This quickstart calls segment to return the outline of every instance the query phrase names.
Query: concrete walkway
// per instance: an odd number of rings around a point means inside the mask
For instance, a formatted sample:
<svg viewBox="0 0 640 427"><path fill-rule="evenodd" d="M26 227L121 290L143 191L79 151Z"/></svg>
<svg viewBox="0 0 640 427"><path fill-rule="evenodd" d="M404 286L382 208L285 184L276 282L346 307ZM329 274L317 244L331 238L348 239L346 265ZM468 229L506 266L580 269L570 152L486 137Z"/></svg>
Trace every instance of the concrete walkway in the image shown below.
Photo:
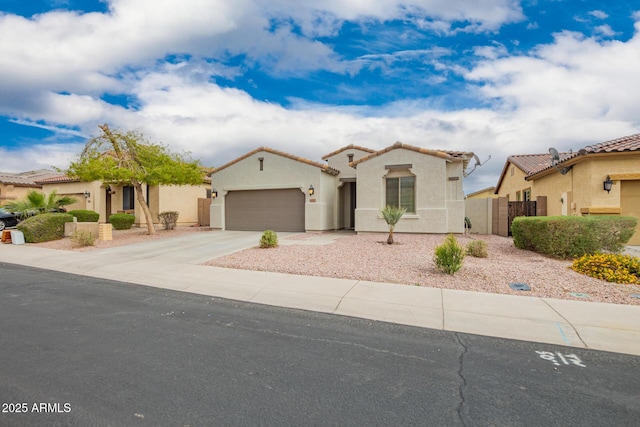
<svg viewBox="0 0 640 427"><path fill-rule="evenodd" d="M0 244L0 260L11 263L174 290L256 303L350 316L443 330L640 355L640 306L632 306L440 289L343 279L325 278L220 268L197 265L203 261L257 245L261 232L220 232L216 233L196 233L174 238L87 252L69 252L22 245ZM321 234L315 237L301 239L300 244L327 244L338 235ZM280 240L290 234L279 233ZM287 244L294 244L295 239L287 239Z"/></svg>

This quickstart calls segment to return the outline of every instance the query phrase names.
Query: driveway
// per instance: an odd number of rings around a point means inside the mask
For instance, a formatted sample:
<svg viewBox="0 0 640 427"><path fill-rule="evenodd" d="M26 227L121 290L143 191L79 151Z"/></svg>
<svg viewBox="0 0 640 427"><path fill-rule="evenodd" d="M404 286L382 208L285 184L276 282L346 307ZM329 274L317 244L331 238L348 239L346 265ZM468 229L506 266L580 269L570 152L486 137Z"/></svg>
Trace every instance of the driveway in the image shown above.
<svg viewBox="0 0 640 427"><path fill-rule="evenodd" d="M100 250L101 255L105 257L105 263L110 259L146 260L168 261L172 263L199 264L212 259L246 249L258 246L262 232L252 231L210 231L212 232L191 233L175 238L150 241ZM277 237L282 238L301 233L288 232L279 232Z"/></svg>

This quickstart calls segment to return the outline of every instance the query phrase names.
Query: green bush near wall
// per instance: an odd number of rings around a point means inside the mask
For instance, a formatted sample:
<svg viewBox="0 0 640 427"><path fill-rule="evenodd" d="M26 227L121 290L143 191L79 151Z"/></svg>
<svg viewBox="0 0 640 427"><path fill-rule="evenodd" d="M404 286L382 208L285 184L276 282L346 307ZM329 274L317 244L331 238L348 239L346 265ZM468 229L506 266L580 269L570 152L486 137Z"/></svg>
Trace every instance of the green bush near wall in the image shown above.
<svg viewBox="0 0 640 427"><path fill-rule="evenodd" d="M109 221L112 225L113 229L120 230L130 229L135 221L135 216L130 214L121 213L117 214L113 214L109 217Z"/></svg>
<svg viewBox="0 0 640 427"><path fill-rule="evenodd" d="M99 213L89 210L71 210L71 211L66 212L77 218L77 222L99 222Z"/></svg>
<svg viewBox="0 0 640 427"><path fill-rule="evenodd" d="M514 219L511 228L515 247L541 253L564 259L575 258L604 251L617 253L621 251L633 235L638 220L633 217L611 216L587 216L583 217L571 216L552 216L548 217L518 217Z"/></svg>
<svg viewBox="0 0 640 427"><path fill-rule="evenodd" d="M19 223L17 229L23 232L26 243L37 243L61 239L64 237L64 223L73 221L73 216L67 213L46 213L33 216Z"/></svg>

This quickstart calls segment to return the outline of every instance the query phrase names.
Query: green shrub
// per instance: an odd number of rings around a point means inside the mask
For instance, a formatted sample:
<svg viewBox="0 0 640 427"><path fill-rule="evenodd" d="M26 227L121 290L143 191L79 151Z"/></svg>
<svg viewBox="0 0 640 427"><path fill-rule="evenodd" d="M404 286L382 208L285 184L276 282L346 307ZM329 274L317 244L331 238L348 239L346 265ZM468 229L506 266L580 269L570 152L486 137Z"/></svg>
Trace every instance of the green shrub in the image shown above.
<svg viewBox="0 0 640 427"><path fill-rule="evenodd" d="M99 222L99 213L89 210L72 210L67 212L76 218L78 222Z"/></svg>
<svg viewBox="0 0 640 427"><path fill-rule="evenodd" d="M637 224L637 219L632 217L608 216L588 216L584 217L570 216L553 216L549 217L518 217L514 219L511 228L515 247L541 253L565 259L581 257L586 254L592 254L605 251L610 252L620 252L631 237Z"/></svg>
<svg viewBox="0 0 640 427"><path fill-rule="evenodd" d="M64 237L64 223L73 221L73 216L67 213L45 213L28 218L18 224L17 229L23 232L26 243L37 243L61 239Z"/></svg>
<svg viewBox="0 0 640 427"><path fill-rule="evenodd" d="M123 230L131 228L135 220L135 216L130 214L119 213L117 214L113 214L109 217L109 221L114 229L119 230Z"/></svg>
<svg viewBox="0 0 640 427"><path fill-rule="evenodd" d="M467 243L466 253L474 257L484 258L488 258L488 253L487 246L486 242L482 240L475 240Z"/></svg>
<svg viewBox="0 0 640 427"><path fill-rule="evenodd" d="M599 254L584 255L584 256L574 261L571 268L580 273L593 277L611 282L622 283L640 283L640 258L634 257L628 255L612 254Z"/></svg>
<svg viewBox="0 0 640 427"><path fill-rule="evenodd" d="M265 231L264 231L261 237L259 244L260 248L270 248L277 247L278 245L278 240L276 232L271 230L267 230Z"/></svg>
<svg viewBox="0 0 640 427"><path fill-rule="evenodd" d="M72 242L72 246L77 248L81 247L92 246L95 244L95 236L90 231L84 230L75 230L71 237Z"/></svg>
<svg viewBox="0 0 640 427"><path fill-rule="evenodd" d="M448 274L453 274L459 270L462 266L465 253L464 248L460 245L452 234L449 234L445 239L444 243L436 248L435 251L434 261L437 268Z"/></svg>
<svg viewBox="0 0 640 427"><path fill-rule="evenodd" d="M179 212L175 211L166 211L158 214L159 221L163 225L165 230L171 230L175 228L179 216Z"/></svg>

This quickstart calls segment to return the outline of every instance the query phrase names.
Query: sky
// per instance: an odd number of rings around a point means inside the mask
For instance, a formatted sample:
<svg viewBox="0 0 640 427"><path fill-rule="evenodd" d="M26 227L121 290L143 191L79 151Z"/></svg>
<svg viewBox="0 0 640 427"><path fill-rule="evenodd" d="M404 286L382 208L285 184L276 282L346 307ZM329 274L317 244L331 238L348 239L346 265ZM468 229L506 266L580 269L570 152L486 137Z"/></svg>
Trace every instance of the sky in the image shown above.
<svg viewBox="0 0 640 427"><path fill-rule="evenodd" d="M603 2L583 0L151 0L0 0L0 172L17 172L68 165L105 122L113 128L138 131L176 152L186 152L206 166L220 166L262 145L314 160L351 143L379 150L399 141L424 148L474 152L483 164L463 181L466 194L495 185L508 155L546 153L550 147L566 151L640 132L640 0Z"/></svg>

